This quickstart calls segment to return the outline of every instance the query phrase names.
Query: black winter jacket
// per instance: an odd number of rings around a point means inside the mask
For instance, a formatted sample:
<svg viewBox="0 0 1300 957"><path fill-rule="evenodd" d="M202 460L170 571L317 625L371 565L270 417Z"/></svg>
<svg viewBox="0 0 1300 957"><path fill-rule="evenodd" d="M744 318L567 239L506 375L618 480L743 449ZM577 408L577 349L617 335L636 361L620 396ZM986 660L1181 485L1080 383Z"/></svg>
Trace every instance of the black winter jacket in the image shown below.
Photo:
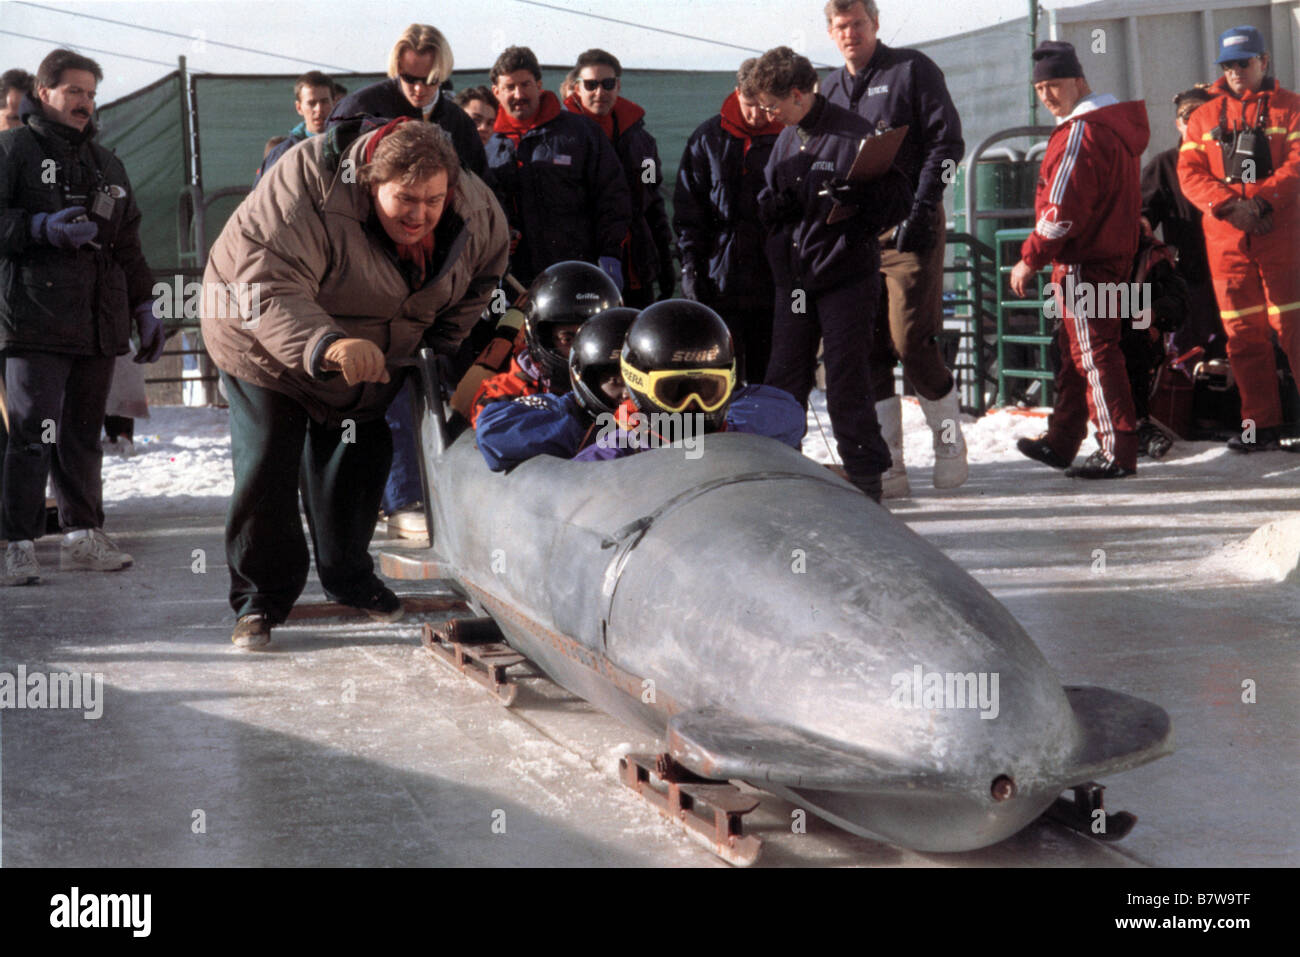
<svg viewBox="0 0 1300 957"><path fill-rule="evenodd" d="M1163 227L1164 241L1178 250L1177 273L1189 282L1204 282L1211 278L1203 226L1201 210L1183 194L1177 174L1178 146L1156 155L1142 171L1140 184L1142 200L1142 214L1150 222L1153 229Z"/></svg>
<svg viewBox="0 0 1300 957"><path fill-rule="evenodd" d="M760 208L771 231L766 246L775 284L781 290L801 289L812 294L860 280L865 270L879 270L879 233L903 220L910 210L913 197L904 174L896 166L869 187L867 197L854 216L831 225L826 222L834 204L830 197L817 195L830 180L846 178L863 140L874 132L862 117L830 103L818 93L815 105L800 125L787 127L779 136L765 170L767 185L759 196Z"/></svg>
<svg viewBox="0 0 1300 957"><path fill-rule="evenodd" d="M663 278L672 280L662 292L662 298L669 298L676 274L672 272L672 237L661 188L662 166L655 138L646 130L643 108L620 96L609 118L613 133L611 142L625 173L631 205L631 218L628 249L623 259L627 287L632 289L633 277L640 286L654 292L654 284ZM574 93L563 105L576 115L585 116Z"/></svg>
<svg viewBox="0 0 1300 957"><path fill-rule="evenodd" d="M48 119L38 102L26 97L19 111L25 126L0 133L0 349L25 349L81 356L118 356L128 351L133 307L152 299L153 277L141 249L139 230L141 215L123 165L112 152L93 142L96 130L92 120L82 132ZM107 220L91 216L100 226L96 241L102 248L67 251L30 240L30 223L33 213L53 213L76 204L91 209L95 194L103 191L114 200Z"/></svg>
<svg viewBox="0 0 1300 957"><path fill-rule="evenodd" d="M960 118L952 101L942 72L935 63L918 50L892 48L878 42L876 51L864 70L853 77L844 66L828 75L821 88L828 100L863 117L874 131L878 132L908 124L909 130L897 156L896 164L906 175L917 199L939 205L947 182L952 181L964 152Z"/></svg>
<svg viewBox="0 0 1300 957"><path fill-rule="evenodd" d="M489 174L486 178L497 194L512 227L523 235L511 261L512 274L526 286L546 267L565 260L581 260L594 263L602 256L621 258L621 246L631 223L631 203L624 172L616 153L600 128L593 121L562 110L552 119L522 134L518 146L505 133L495 132L487 145Z"/></svg>
<svg viewBox="0 0 1300 957"><path fill-rule="evenodd" d="M764 249L767 233L759 218L758 195L765 185L764 171L778 136L755 135L747 152L744 140L725 130L719 113L697 127L688 140L680 164L674 196L673 222L685 269L694 271L704 304L725 309L771 308L773 291L771 272ZM709 281L701 286L697 280L705 276Z"/></svg>
<svg viewBox="0 0 1300 957"><path fill-rule="evenodd" d="M391 78L368 86L347 95L334 106L327 121L327 128L353 116L364 115L390 120L403 116L419 119L423 118L422 111L410 103L402 93L398 78ZM450 135L462 166L481 176L486 172L486 159L482 142L473 122L453 100L446 90L441 90L429 120L440 126ZM269 168L269 161L262 169Z"/></svg>
<svg viewBox="0 0 1300 957"><path fill-rule="evenodd" d="M626 130L620 133L613 143L615 151L625 172L631 206L630 245L628 262L643 287L649 287L672 270L672 238L661 188L662 166L655 139L647 131L643 120L638 120ZM653 162L653 182L645 182L646 160ZM661 290L663 297L671 296L670 288Z"/></svg>

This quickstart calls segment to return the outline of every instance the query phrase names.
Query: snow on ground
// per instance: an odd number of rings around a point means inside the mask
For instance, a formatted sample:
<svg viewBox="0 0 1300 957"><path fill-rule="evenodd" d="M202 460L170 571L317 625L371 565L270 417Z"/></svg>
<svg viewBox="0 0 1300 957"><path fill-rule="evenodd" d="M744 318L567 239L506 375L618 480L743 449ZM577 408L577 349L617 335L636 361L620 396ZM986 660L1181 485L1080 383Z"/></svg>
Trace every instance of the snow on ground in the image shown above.
<svg viewBox="0 0 1300 957"><path fill-rule="evenodd" d="M618 757L657 745L542 678L527 680L509 712L418 649L416 623L301 622L277 630L273 653L253 656L232 651L221 531L231 483L227 414L224 410L160 407L138 425L135 456L104 456L107 531L136 556L136 568L115 575L59 574L57 539L36 543L46 577L38 588L4 590L0 666L104 673L104 719L30 711L1 711L4 864L712 864L716 861L617 784ZM1294 799L1300 776L1294 737L1300 705L1295 648L1300 609L1294 558L1300 549L1300 457L1283 452L1235 456L1218 443L1180 443L1158 464L1141 460L1137 477L1113 482L1079 483L1019 455L1014 440L1043 431L1043 411L1001 411L963 423L972 466L966 486L941 493L930 488L931 437L914 399L902 406L912 498L889 503L889 510L970 572L1015 614L1066 684L1099 684L1155 701L1171 713L1177 753L1108 781L1107 807L1138 812L1139 827L1119 845L1100 845L1040 822L993 848L957 855L923 855L856 838L810 817L807 834L791 834L792 805L766 795L747 826L763 837L767 864L968 865L1008 864L1209 866L1300 863ZM831 458L812 413L805 452L822 462ZM191 830L195 809L207 811L207 834ZM1258 702L1243 703L1243 681L1258 685ZM821 424L830 432L822 393L813 393ZM193 567L196 547L207 553L206 572ZM407 581L398 593L419 593L425 586Z"/></svg>
<svg viewBox="0 0 1300 957"><path fill-rule="evenodd" d="M133 498L152 498L160 508L180 506L190 497L213 496L229 497L233 489L233 476L230 463L230 441L228 411L224 409L155 405L149 418L137 420L133 454L123 455L106 452L102 466L105 506Z"/></svg>

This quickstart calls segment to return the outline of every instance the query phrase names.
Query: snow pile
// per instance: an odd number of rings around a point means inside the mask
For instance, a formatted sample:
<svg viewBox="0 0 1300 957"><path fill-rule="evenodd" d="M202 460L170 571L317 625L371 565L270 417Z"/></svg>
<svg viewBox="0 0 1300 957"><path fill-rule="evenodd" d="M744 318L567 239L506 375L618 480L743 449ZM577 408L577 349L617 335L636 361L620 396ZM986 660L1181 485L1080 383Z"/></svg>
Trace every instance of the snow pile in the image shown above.
<svg viewBox="0 0 1300 957"><path fill-rule="evenodd" d="M148 419L137 420L133 454L123 456L106 450L103 459L103 495L105 503L137 498L159 498L178 506L191 497L229 497L233 490L228 412L224 409L175 406L154 406Z"/></svg>
<svg viewBox="0 0 1300 957"><path fill-rule="evenodd" d="M1300 516L1264 524L1244 540L1227 545L1202 563L1200 571L1211 574L1218 573L1244 580L1300 583Z"/></svg>
<svg viewBox="0 0 1300 957"><path fill-rule="evenodd" d="M1034 437L1046 431L1049 408L1006 408L996 410L978 419L966 414L961 415L962 432L968 447L968 460L973 462L1026 461L1016 448L1016 441L1022 437ZM932 468L934 464L933 439L917 399L908 395L902 399L902 418L904 437L904 460L907 466ZM806 456L824 464L832 462L831 449L835 447L824 391L813 390L810 397L803 451ZM1085 443L1085 453L1091 448Z"/></svg>

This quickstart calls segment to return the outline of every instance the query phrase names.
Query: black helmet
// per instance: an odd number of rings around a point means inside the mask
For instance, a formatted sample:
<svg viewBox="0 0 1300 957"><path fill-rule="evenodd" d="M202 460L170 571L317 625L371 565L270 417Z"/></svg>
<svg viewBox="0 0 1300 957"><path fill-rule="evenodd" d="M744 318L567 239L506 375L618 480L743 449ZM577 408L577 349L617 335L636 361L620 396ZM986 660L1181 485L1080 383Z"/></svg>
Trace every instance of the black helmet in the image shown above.
<svg viewBox="0 0 1300 957"><path fill-rule="evenodd" d="M593 317L582 326L575 337L569 357L569 374L575 396L580 406L594 418L603 413L615 414L618 402L607 395L601 388L601 379L611 374L621 375L621 352L628 329L638 315L638 310L627 307L615 307Z"/></svg>
<svg viewBox="0 0 1300 957"><path fill-rule="evenodd" d="M582 261L565 261L551 265L538 275L529 288L522 303L525 337L530 355L550 380L552 389L558 394L568 391L567 360L554 346L555 326L575 324L580 325L593 316L608 309L622 305L621 295L615 283L597 266Z"/></svg>
<svg viewBox="0 0 1300 957"><path fill-rule="evenodd" d="M644 413L703 412L706 416L706 428L711 431L721 428L736 380L736 367L732 337L723 319L715 311L700 303L687 300L665 300L645 308L628 331L621 357L625 385L637 408Z"/></svg>

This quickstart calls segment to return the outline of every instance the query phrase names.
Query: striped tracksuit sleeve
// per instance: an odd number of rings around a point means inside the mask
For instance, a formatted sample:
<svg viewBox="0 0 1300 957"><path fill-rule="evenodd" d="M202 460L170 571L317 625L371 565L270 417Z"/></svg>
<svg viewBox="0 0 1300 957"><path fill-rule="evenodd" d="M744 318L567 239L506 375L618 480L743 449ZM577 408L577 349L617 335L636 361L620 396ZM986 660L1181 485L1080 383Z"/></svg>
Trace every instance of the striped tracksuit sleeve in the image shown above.
<svg viewBox="0 0 1300 957"><path fill-rule="evenodd" d="M1100 167L1096 141L1090 137L1088 123L1081 118L1072 122L1068 135L1055 137L1044 160L1035 204L1037 219L1034 230L1022 245L1022 258L1034 271L1053 261L1064 245L1084 232L1089 219L1099 211L1096 206L1103 193L1101 177L1105 174Z"/></svg>

